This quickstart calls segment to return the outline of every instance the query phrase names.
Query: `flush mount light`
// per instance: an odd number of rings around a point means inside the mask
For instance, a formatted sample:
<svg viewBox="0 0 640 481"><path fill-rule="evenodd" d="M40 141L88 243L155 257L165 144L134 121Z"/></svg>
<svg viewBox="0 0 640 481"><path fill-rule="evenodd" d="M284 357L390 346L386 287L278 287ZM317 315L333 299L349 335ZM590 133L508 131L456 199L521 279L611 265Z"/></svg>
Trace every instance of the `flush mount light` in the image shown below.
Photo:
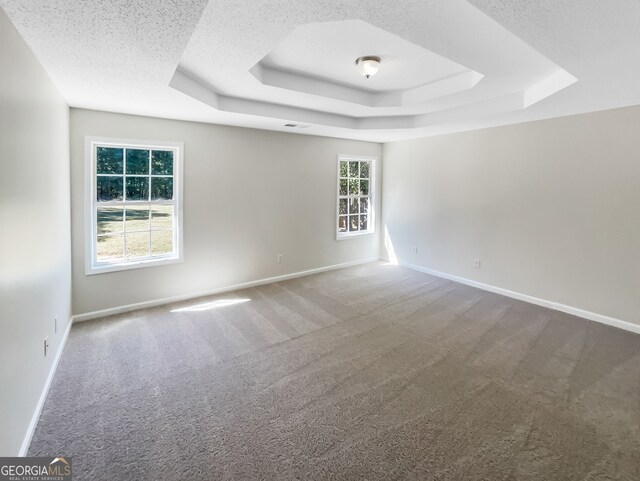
<svg viewBox="0 0 640 481"><path fill-rule="evenodd" d="M377 56L363 56L358 58L355 62L357 66L360 73L367 79L371 76L376 74L380 66L381 59Z"/></svg>

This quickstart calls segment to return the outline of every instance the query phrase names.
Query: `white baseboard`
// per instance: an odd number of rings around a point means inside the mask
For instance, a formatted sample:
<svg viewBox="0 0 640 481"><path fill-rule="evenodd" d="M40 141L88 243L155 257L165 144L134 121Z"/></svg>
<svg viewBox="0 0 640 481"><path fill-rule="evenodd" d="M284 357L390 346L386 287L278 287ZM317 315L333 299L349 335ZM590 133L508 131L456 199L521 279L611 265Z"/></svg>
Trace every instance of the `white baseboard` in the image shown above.
<svg viewBox="0 0 640 481"><path fill-rule="evenodd" d="M62 353L64 349L73 323L73 319L70 319L61 339L59 347L50 369L49 373L44 385L39 399L35 409L31 420L19 451L18 456L22 457L26 456L34 433L36 428L45 402L53 379L57 369Z"/></svg>
<svg viewBox="0 0 640 481"><path fill-rule="evenodd" d="M640 334L640 325L630 322L618 319L556 302L538 298L532 296L479 282L445 273L428 268L408 263L399 263L403 266L418 271L481 289L487 291L503 295L512 298L560 311L593 321Z"/></svg>
<svg viewBox="0 0 640 481"><path fill-rule="evenodd" d="M304 271L297 272L284 275L261 279L233 285L221 287L210 290L169 297L147 301L101 310L75 315L72 317L73 322L80 322L141 309L207 296L273 283L311 275L327 271L339 269L372 262L380 260L377 256L365 259L327 266Z"/></svg>

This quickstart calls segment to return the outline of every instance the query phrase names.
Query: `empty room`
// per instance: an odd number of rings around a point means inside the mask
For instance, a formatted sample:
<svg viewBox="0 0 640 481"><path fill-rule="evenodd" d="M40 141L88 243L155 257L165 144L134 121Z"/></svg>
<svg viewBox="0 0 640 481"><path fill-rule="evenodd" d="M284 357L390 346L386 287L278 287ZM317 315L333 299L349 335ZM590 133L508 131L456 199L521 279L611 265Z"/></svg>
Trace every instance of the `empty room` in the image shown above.
<svg viewBox="0 0 640 481"><path fill-rule="evenodd" d="M640 3L636 0L381 0L281 0L0 0L0 481L237 480L640 480Z"/></svg>

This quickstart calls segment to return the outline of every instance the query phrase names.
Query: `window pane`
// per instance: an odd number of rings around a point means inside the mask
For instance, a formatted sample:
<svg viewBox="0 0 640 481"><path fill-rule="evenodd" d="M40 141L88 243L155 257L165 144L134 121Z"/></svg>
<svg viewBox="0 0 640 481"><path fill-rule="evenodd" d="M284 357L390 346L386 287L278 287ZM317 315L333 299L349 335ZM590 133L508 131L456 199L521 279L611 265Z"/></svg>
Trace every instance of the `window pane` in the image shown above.
<svg viewBox="0 0 640 481"><path fill-rule="evenodd" d="M347 195L347 182L349 182L345 179L341 179L340 182L340 194L338 195Z"/></svg>
<svg viewBox="0 0 640 481"><path fill-rule="evenodd" d="M97 147L97 155L96 172L99 174L123 174L123 148Z"/></svg>
<svg viewBox="0 0 640 481"><path fill-rule="evenodd" d="M149 175L149 150L127 149L126 158L126 174L138 174Z"/></svg>
<svg viewBox="0 0 640 481"><path fill-rule="evenodd" d="M349 179L349 195L355 195L359 194L359 182L361 182L357 179Z"/></svg>
<svg viewBox="0 0 640 481"><path fill-rule="evenodd" d="M348 163L345 161L340 161L339 177L346 177L348 176L347 171L348 173Z"/></svg>
<svg viewBox="0 0 640 481"><path fill-rule="evenodd" d="M347 199L339 199L339 214L345 214L349 213L347 211L348 203Z"/></svg>
<svg viewBox="0 0 640 481"><path fill-rule="evenodd" d="M360 163L360 177L363 178L368 179L370 176L370 162L366 161L367 162L364 161Z"/></svg>
<svg viewBox="0 0 640 481"><path fill-rule="evenodd" d="M123 217L124 209L121 207L97 207L97 235L119 232L123 232Z"/></svg>
<svg viewBox="0 0 640 481"><path fill-rule="evenodd" d="M347 216L339 216L338 223L338 228L339 232L346 232L347 230Z"/></svg>
<svg viewBox="0 0 640 481"><path fill-rule="evenodd" d="M150 232L146 232L126 234L126 255L127 259L131 258L144 257L149 256L150 250Z"/></svg>
<svg viewBox="0 0 640 481"><path fill-rule="evenodd" d="M117 235L102 235L97 237L96 248L96 252L97 262L101 262L117 260L123 260L123 237L122 233Z"/></svg>
<svg viewBox="0 0 640 481"><path fill-rule="evenodd" d="M369 181L367 180L360 180L360 193L363 195L368 195L369 193Z"/></svg>
<svg viewBox="0 0 640 481"><path fill-rule="evenodd" d="M169 177L151 177L151 199L162 199L169 200L173 199L173 178Z"/></svg>
<svg viewBox="0 0 640 481"><path fill-rule="evenodd" d="M152 174L161 175L173 175L173 151L152 151L152 158L151 162L152 168Z"/></svg>
<svg viewBox="0 0 640 481"><path fill-rule="evenodd" d="M156 229L169 229L173 228L173 205L160 205L158 206L152 206L151 211L151 228L155 230Z"/></svg>
<svg viewBox="0 0 640 481"><path fill-rule="evenodd" d="M96 186L97 188L96 197L98 201L121 201L123 198L123 177L119 176L98 176Z"/></svg>
<svg viewBox="0 0 640 481"><path fill-rule="evenodd" d="M148 200L149 196L149 177L127 177L126 182L126 197L128 201L135 200Z"/></svg>
<svg viewBox="0 0 640 481"><path fill-rule="evenodd" d="M359 216L357 215L352 215L354 216L349 216L349 232L358 231L359 220Z"/></svg>
<svg viewBox="0 0 640 481"><path fill-rule="evenodd" d="M369 209L369 199L368 197L366 198L360 198L360 212L363 213L368 213Z"/></svg>
<svg viewBox="0 0 640 481"><path fill-rule="evenodd" d="M360 230L367 230L368 220L368 215L360 215Z"/></svg>
<svg viewBox="0 0 640 481"><path fill-rule="evenodd" d="M169 230L165 230L161 231L157 231L151 232L151 255L158 255L171 254L173 251L173 232Z"/></svg>
<svg viewBox="0 0 640 481"><path fill-rule="evenodd" d="M358 199L350 199L349 202L349 213L351 214L355 214L359 213L359 204Z"/></svg>
<svg viewBox="0 0 640 481"><path fill-rule="evenodd" d="M359 171L358 166L359 162L357 161L350 161L349 164L349 176L352 177L359 177Z"/></svg>
<svg viewBox="0 0 640 481"><path fill-rule="evenodd" d="M144 206L127 207L126 209L125 232L139 231L149 231L149 219L150 205L142 205Z"/></svg>

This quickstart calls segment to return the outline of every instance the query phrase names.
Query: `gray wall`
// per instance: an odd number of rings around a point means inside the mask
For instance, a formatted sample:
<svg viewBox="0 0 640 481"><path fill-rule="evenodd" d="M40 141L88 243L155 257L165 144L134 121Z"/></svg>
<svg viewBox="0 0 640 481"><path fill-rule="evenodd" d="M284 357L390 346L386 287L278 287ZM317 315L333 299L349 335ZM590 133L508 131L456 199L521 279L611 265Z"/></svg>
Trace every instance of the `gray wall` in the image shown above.
<svg viewBox="0 0 640 481"><path fill-rule="evenodd" d="M164 298L191 294L250 281L379 256L379 235L369 235L337 242L335 236L337 154L381 155L380 144L195 123L71 109L71 164L73 273L74 314L80 314ZM84 248L83 175L85 135L140 139L184 141L184 263L86 276L84 272ZM276 261L277 254L284 254L285 262L279 266Z"/></svg>
<svg viewBox="0 0 640 481"><path fill-rule="evenodd" d="M19 451L70 318L71 271L69 209L69 109L46 74L4 13L0 8L0 140L1 152L0 197L0 456L16 455ZM44 358L43 341L48 336L51 347L49 354ZM58 331L54 334L54 316L58 316Z"/></svg>
<svg viewBox="0 0 640 481"><path fill-rule="evenodd" d="M543 121L400 142L385 144L383 173L384 223L399 261L412 264L630 322L640 324L640 106ZM481 269L473 269L474 258L481 258ZM412 253L412 246L418 247L418 255Z"/></svg>

